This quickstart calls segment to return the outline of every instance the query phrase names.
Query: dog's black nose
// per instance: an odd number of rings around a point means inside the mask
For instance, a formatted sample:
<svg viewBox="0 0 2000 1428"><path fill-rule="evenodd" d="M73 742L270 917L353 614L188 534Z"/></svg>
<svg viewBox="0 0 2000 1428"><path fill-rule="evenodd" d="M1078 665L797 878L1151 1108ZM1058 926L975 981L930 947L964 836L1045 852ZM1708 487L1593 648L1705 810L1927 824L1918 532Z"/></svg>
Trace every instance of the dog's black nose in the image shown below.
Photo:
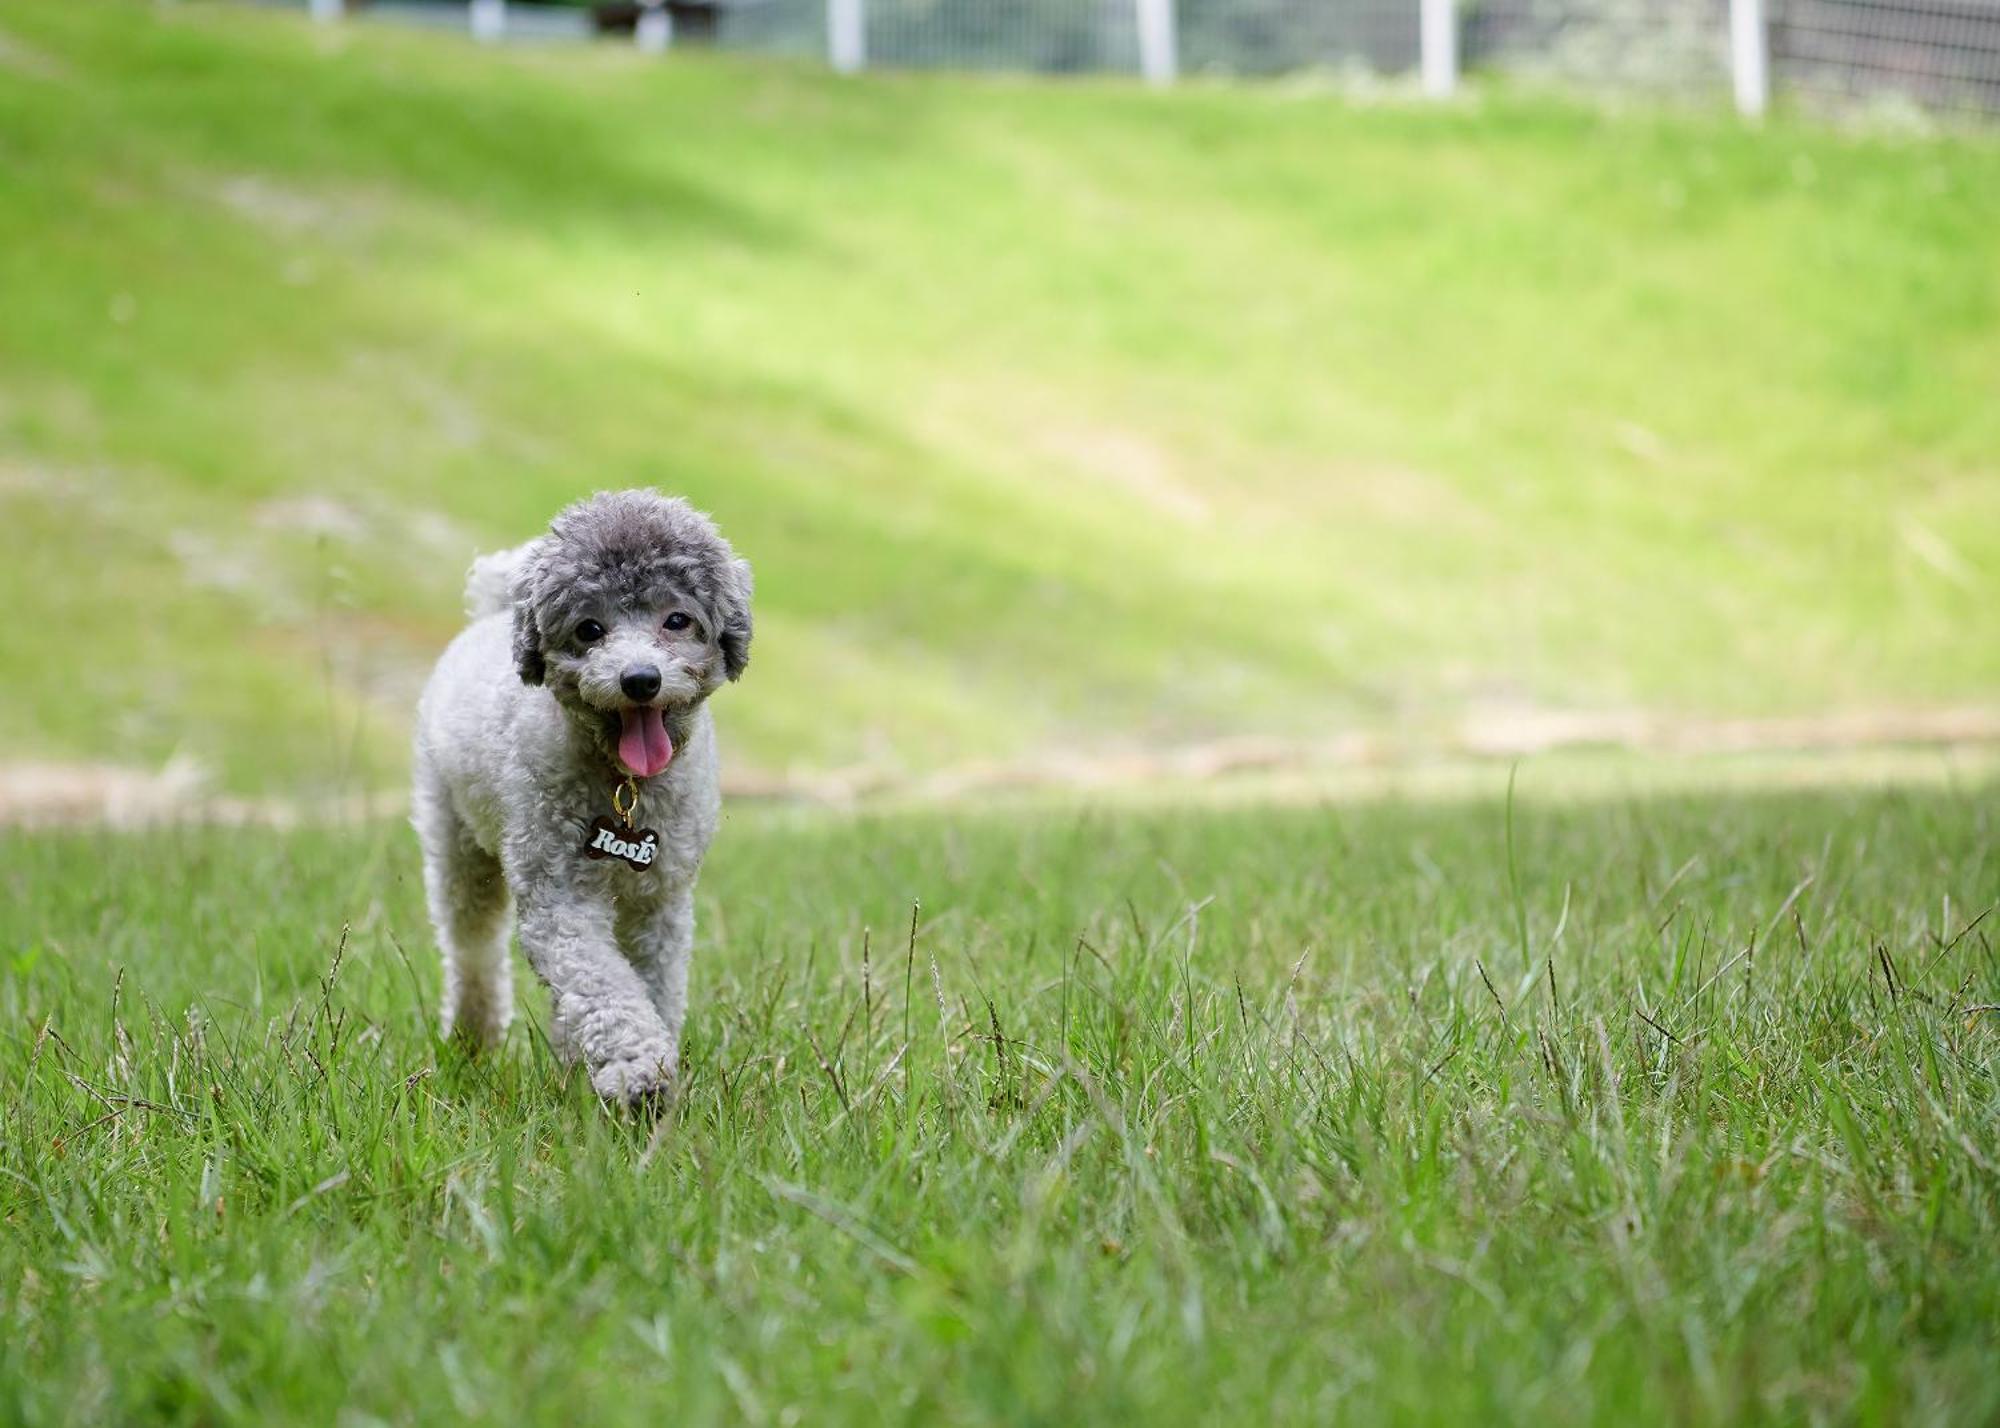
<svg viewBox="0 0 2000 1428"><path fill-rule="evenodd" d="M635 666L624 671L620 681L621 689L627 697L635 701L642 702L650 700L659 693L662 682L660 671L654 666Z"/></svg>

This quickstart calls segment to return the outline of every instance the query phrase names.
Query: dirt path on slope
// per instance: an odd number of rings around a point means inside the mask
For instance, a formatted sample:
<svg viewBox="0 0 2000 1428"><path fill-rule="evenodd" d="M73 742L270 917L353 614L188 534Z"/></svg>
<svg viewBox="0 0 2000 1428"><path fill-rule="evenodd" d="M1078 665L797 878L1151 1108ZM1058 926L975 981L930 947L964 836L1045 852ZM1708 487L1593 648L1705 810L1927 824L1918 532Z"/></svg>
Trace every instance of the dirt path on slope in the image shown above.
<svg viewBox="0 0 2000 1428"><path fill-rule="evenodd" d="M1279 787L1294 779L1306 785L1341 773L1410 771L1450 764L1491 763L1562 751L1589 750L1687 759L1758 754L1846 755L1891 750L2000 750L2000 708L1853 712L1819 717L1705 720L1548 710L1491 711L1466 718L1443 738L1415 742L1394 732L1355 732L1320 740L1238 737L1146 750L1042 748L1019 758L968 762L917 775L871 766L783 774L738 767L725 775L725 791L734 797L839 806L885 801L942 803L992 794L1193 790L1244 780ZM158 770L95 764L40 762L0 763L0 828L141 827L191 823L283 827L354 822L403 814L407 800L400 788L309 798L249 798L214 791L197 765L179 759Z"/></svg>

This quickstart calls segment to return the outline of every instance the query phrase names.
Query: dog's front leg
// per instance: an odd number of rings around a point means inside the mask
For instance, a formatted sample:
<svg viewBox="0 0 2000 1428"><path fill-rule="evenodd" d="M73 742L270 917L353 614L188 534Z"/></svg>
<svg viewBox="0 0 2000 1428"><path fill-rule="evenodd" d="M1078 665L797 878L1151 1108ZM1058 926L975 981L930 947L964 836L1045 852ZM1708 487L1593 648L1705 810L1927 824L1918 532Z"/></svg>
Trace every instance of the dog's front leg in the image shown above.
<svg viewBox="0 0 2000 1428"><path fill-rule="evenodd" d="M567 889L524 898L520 916L521 942L531 964L550 989L554 1005L556 1045L573 1048L587 1063L593 1088L607 1100L634 1102L666 1087L672 1079L676 1049L640 973L618 950L611 911L602 899Z"/></svg>
<svg viewBox="0 0 2000 1428"><path fill-rule="evenodd" d="M693 895L691 889L669 898L649 913L632 935L632 959L648 989L649 995L667 1030L670 1044L678 1051L686 1012L689 963L694 931Z"/></svg>

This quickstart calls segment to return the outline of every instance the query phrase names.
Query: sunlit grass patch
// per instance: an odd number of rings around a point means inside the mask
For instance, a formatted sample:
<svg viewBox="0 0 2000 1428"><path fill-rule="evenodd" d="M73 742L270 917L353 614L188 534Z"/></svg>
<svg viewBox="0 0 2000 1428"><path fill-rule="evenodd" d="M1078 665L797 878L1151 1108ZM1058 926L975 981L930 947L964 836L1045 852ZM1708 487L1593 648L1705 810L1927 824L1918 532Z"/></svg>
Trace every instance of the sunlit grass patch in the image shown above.
<svg viewBox="0 0 2000 1428"><path fill-rule="evenodd" d="M1722 715L1983 703L2000 681L1991 572L2000 566L1990 374L2000 363L1992 253L2000 154L1989 140L1862 137L1698 112L1621 112L1495 89L1462 106L1352 105L1333 92L1201 82L1162 96L1128 85L869 75L684 52L656 64L617 47L491 48L380 24L325 29L249 6L23 3L0 22L29 65L0 94L0 465L9 559L0 562L8 691L0 729L15 752L149 764L185 751L235 789L323 787L401 762L410 670L450 632L471 551L524 537L566 499L600 486L656 482L706 505L757 564L764 625L754 677L722 716L740 757L765 769L864 763L896 775L1037 749L1446 723L1481 705ZM110 748L80 698L128 711ZM90 650L88 687L64 675L63 649Z"/></svg>

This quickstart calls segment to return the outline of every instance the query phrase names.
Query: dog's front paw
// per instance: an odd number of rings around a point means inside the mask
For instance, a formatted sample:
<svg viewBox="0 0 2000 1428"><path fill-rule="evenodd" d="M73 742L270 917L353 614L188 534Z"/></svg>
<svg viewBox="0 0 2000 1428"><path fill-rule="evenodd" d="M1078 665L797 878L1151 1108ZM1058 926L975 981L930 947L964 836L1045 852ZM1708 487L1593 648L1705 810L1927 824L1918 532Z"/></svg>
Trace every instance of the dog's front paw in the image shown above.
<svg viewBox="0 0 2000 1428"><path fill-rule="evenodd" d="M602 1099L617 1105L635 1106L662 1102L672 1090L675 1072L674 1058L670 1052L661 1049L633 1057L613 1059L594 1066L590 1073L591 1086Z"/></svg>

